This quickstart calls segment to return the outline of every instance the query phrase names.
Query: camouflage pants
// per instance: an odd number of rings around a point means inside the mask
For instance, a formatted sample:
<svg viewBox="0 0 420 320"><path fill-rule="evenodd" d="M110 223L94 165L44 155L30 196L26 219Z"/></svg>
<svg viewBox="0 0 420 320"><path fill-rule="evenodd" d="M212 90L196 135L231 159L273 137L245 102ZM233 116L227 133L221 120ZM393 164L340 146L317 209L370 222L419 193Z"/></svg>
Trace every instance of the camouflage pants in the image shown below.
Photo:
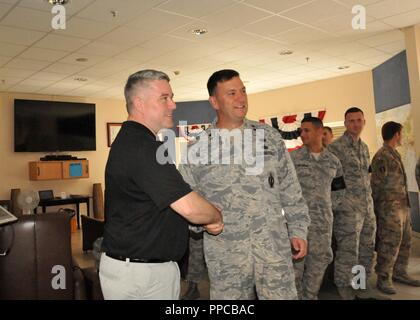
<svg viewBox="0 0 420 320"><path fill-rule="evenodd" d="M331 246L332 232L332 226L326 230L312 229L310 225L308 232L308 253L304 258L294 262L294 266L296 281L296 286L299 299L310 300L316 300L321 286L326 269L333 259L333 255Z"/></svg>
<svg viewBox="0 0 420 320"><path fill-rule="evenodd" d="M393 275L400 275L406 273L409 260L411 243L411 220L409 208L397 202L393 202L386 205L380 205L376 211L377 215L378 236L377 251L377 263L375 270L377 274L389 278Z"/></svg>
<svg viewBox="0 0 420 320"><path fill-rule="evenodd" d="M337 242L337 248L335 260L334 280L336 285L340 287L350 286L353 277L352 268L357 265L361 265L365 268L367 280L372 272L372 269L375 243L376 227L376 219L373 210L357 211L335 211L333 232Z"/></svg>
<svg viewBox="0 0 420 320"><path fill-rule="evenodd" d="M189 252L188 265L188 269L186 277L186 280L191 282L198 283L204 278L206 278L207 270L204 258L203 247L203 238L199 239L195 239L190 236L189 243Z"/></svg>
<svg viewBox="0 0 420 320"><path fill-rule="evenodd" d="M256 263L253 256L244 254L239 255L226 252L223 258L208 260L206 256L210 282L210 300L252 300L257 297L262 300L296 300L297 296L292 261L290 252L281 257L279 262L273 263Z"/></svg>

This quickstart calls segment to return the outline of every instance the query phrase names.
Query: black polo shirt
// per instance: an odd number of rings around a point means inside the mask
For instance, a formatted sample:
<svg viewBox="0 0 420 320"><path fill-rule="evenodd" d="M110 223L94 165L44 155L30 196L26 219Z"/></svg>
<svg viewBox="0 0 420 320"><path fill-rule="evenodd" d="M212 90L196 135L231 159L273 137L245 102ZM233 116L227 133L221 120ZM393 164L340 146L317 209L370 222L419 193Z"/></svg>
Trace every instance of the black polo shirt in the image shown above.
<svg viewBox="0 0 420 320"><path fill-rule="evenodd" d="M187 250L188 240L188 223L183 217L170 208L170 204L191 192L191 187L184 181L174 164L159 164L156 159L156 151L162 144L149 129L139 123L132 121L125 121L111 148L106 167L105 176L105 228L103 246L104 251L111 254L131 258L153 259L179 261Z"/></svg>

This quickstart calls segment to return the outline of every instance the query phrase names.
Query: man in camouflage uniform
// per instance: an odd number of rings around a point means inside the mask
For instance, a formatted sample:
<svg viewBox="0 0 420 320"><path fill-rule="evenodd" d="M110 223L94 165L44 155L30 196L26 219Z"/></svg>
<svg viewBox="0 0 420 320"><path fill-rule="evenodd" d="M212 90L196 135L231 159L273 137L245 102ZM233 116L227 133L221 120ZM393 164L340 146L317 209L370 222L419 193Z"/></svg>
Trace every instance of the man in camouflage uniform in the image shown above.
<svg viewBox="0 0 420 320"><path fill-rule="evenodd" d="M420 281L412 278L407 274L407 270L410 252L411 242L411 223L407 185L407 179L403 163L396 147L401 145L402 133L402 125L392 121L384 124L382 128L382 135L384 142L383 147L378 150L372 161L372 171L371 182L377 220L377 229L378 233L377 240L377 264L375 269L378 276L377 285L378 289L387 294L395 294L396 292L392 280L413 286L420 286Z"/></svg>
<svg viewBox="0 0 420 320"><path fill-rule="evenodd" d="M368 279L371 274L373 261L376 229L376 222L371 191L369 172L369 164L370 160L368 146L359 138L365 124L364 113L358 108L354 107L347 110L345 114L346 132L329 146L329 150L338 157L342 165L346 187L346 191L341 208L334 210L334 223L333 230L337 243L337 248L335 262L335 281L340 297L344 299L354 299L355 293L351 285L353 276L352 268L358 265L365 267L366 277L366 290L357 289L356 293L359 298L383 298L375 293L370 286Z"/></svg>
<svg viewBox="0 0 420 320"><path fill-rule="evenodd" d="M308 230L308 255L302 259L295 261L296 286L299 298L307 300L314 300L318 298L318 293L322 283L325 271L333 259L331 244L333 224L333 214L332 209L339 207L345 190L345 186L341 164L338 158L324 148L322 143L323 123L319 118L309 117L303 119L301 125L301 138L304 146L292 152L291 157L294 163L303 194L308 206L311 223Z"/></svg>
<svg viewBox="0 0 420 320"><path fill-rule="evenodd" d="M217 117L211 126L200 136L198 141L188 148L189 164L180 165L180 171L191 186L224 212L224 231L217 236L204 235L204 252L209 274L211 299L254 299L257 295L259 299L297 299L292 258L299 259L306 255L306 238L309 221L308 210L302 195L293 164L279 132L275 128L245 119L248 107L246 91L238 73L233 70L220 70L210 77L207 85L210 96L210 102L217 113ZM204 155L221 161L210 161L206 164L191 164L190 152L202 146ZM250 156L246 151L251 145L256 157L257 171L250 170ZM244 139L237 143L226 144L227 140L232 140L230 134L238 134ZM244 151L243 161L233 161L234 156L239 149ZM291 246L295 251L293 256Z"/></svg>

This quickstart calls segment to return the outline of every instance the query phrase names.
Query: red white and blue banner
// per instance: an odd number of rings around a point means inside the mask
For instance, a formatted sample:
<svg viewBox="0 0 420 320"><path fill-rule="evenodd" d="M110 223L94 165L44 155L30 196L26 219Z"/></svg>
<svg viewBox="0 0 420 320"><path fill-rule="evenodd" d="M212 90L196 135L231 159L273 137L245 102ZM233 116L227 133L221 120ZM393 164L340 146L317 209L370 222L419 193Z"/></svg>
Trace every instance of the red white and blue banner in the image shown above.
<svg viewBox="0 0 420 320"><path fill-rule="evenodd" d="M303 144L300 138L300 130L299 130L302 120L307 117L317 117L323 121L326 111L327 110L318 110L320 111L315 111L292 114L284 115L273 116L263 117L259 119L259 123L264 123L273 127L277 129L281 134L285 142L287 148L289 152L294 150L300 148Z"/></svg>

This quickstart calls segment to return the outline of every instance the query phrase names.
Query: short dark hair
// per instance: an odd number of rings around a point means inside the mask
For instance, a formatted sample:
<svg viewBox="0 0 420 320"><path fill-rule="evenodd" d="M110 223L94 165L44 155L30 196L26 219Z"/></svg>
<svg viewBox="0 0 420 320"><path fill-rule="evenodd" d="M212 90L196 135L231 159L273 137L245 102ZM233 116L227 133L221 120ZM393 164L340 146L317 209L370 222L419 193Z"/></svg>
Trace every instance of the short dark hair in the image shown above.
<svg viewBox="0 0 420 320"><path fill-rule="evenodd" d="M332 128L328 126L324 126L323 128L327 130L332 134L333 134L332 129Z"/></svg>
<svg viewBox="0 0 420 320"><path fill-rule="evenodd" d="M357 107L352 107L348 109L347 110L345 113L344 118L346 118L347 114L351 113L355 113L359 112L363 113L361 114L364 115L363 111L359 108Z"/></svg>
<svg viewBox="0 0 420 320"><path fill-rule="evenodd" d="M237 71L230 69L222 69L224 70L220 70L213 73L208 80L207 85L209 96L213 96L215 93L216 88L218 83L221 82L227 81L235 77L239 77L239 73Z"/></svg>
<svg viewBox="0 0 420 320"><path fill-rule="evenodd" d="M382 126L382 137L384 141L388 141L392 139L396 133L401 132L403 126L399 123L391 121L389 121Z"/></svg>
<svg viewBox="0 0 420 320"><path fill-rule="evenodd" d="M141 70L134 73L130 75L128 79L124 88L124 93L126 101L126 107L129 114L131 113L132 107L132 96L135 90L139 87L146 87L150 81L159 80L165 80L171 82L169 77L165 72L149 69Z"/></svg>
<svg viewBox="0 0 420 320"><path fill-rule="evenodd" d="M308 122L312 123L315 127L319 128L323 128L323 123L321 119L317 117L313 117L312 116L308 117L305 117L301 122L301 124L307 122Z"/></svg>

